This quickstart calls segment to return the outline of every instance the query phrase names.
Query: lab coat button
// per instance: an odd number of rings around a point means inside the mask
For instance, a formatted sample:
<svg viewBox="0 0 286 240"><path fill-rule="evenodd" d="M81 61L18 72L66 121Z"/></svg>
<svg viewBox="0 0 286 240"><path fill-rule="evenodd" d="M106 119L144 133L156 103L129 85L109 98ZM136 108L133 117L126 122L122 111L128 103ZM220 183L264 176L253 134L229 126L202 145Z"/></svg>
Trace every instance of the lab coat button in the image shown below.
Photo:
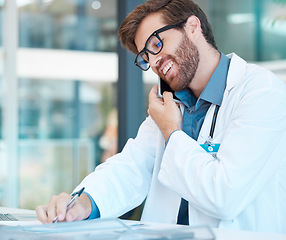
<svg viewBox="0 0 286 240"><path fill-rule="evenodd" d="M172 220L171 221L172 224L176 224L176 220L174 219Z"/></svg>

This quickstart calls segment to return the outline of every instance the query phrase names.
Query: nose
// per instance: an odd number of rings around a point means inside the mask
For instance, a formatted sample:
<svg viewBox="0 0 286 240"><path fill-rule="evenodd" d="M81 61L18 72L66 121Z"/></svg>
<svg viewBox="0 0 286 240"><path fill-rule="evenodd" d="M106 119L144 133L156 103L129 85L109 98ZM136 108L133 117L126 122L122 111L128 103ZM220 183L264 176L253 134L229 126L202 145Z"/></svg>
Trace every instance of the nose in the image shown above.
<svg viewBox="0 0 286 240"><path fill-rule="evenodd" d="M157 67L159 67L160 62L162 58L162 56L160 53L156 55L150 54L149 55L149 63L151 68L153 69L157 69Z"/></svg>

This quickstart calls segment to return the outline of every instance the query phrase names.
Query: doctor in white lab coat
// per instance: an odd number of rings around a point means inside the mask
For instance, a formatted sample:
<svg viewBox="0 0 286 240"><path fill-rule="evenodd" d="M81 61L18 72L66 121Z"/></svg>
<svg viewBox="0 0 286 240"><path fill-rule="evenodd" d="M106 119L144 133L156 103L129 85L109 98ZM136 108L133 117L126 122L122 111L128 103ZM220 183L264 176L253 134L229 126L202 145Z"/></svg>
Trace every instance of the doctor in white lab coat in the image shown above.
<svg viewBox="0 0 286 240"><path fill-rule="evenodd" d="M189 224L207 224L213 227L275 232L286 232L286 193L285 189L286 183L286 93L285 84L278 79L270 72L255 65L248 64L236 55L231 53L231 62L223 101L218 114L213 142L221 144L216 159L199 146L208 139L210 128L215 106L211 106L208 111L197 142L190 138L182 131L173 132L165 149L165 140L155 122L149 117L143 122L135 139L130 139L121 153L117 154L99 167L82 181L78 188L85 186L87 191L92 195L100 210L101 217L117 217L137 206L147 197L142 216L142 221L176 223L181 196L189 201Z"/></svg>
<svg viewBox="0 0 286 240"><path fill-rule="evenodd" d="M53 198L50 203L37 208L38 219L44 222L49 222L56 216L62 215L60 220L76 220L88 218L91 211L90 196L94 201L99 210L101 218L118 217L141 204L145 200L141 221L176 223L182 197L188 201L189 225L207 224L212 227L282 233L286 233L286 149L286 85L269 71L253 64L248 64L234 53L229 55L230 63L222 103L219 109L212 138L210 138L210 131L216 106L214 104L209 107L196 142L181 129L184 104L180 105L180 110L172 99L171 93L164 93L164 100L157 98L157 85L149 93L149 116L142 124L135 139L129 139L122 152L115 155L99 166L81 182L75 191L83 187L90 197L83 194L76 202L73 208L68 211L71 215L68 219L65 214L65 206L69 199L69 194L62 194ZM180 30L173 29L160 33L164 46L158 54L148 54L148 61L153 71L163 78L176 90L180 80L176 75L180 66L174 59L167 72L164 72L164 64L157 65L159 61L169 61L168 56L177 55L176 49L183 37L187 36L198 49L199 59L195 73L188 86L198 98L217 65L220 53L211 47L204 37L201 26L202 20L195 16L190 16L184 26L185 35ZM166 25L165 15L156 12L146 15L135 30L135 43L137 53L143 49L148 38L152 33ZM200 145L209 142L220 147L215 154L210 154ZM193 2L182 0L174 0L174 2ZM131 14L128 20L135 16Z"/></svg>

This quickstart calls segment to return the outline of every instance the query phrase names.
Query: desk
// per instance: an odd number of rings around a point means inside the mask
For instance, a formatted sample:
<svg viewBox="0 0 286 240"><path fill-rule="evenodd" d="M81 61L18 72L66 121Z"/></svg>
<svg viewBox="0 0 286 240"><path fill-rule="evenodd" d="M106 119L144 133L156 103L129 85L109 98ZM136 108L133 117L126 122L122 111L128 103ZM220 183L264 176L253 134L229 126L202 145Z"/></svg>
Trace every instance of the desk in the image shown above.
<svg viewBox="0 0 286 240"><path fill-rule="evenodd" d="M213 229L214 232L217 240L286 240L286 235L282 234L275 234L265 233L246 231L231 230L225 229Z"/></svg>
<svg viewBox="0 0 286 240"><path fill-rule="evenodd" d="M260 233L261 232L242 231L234 230L222 229L214 228L212 229L216 237L216 240L286 240L286 235L282 234ZM170 224L147 223L143 223L147 226L143 228L150 229L167 229L165 228L173 229L177 229L179 230L182 226ZM7 213L5 212L14 213L34 213L34 211L32 210L17 209L0 207L0 213ZM137 221L133 221L131 222L135 222ZM139 223L141 222L136 222ZM1 235L0 238L1 240Z"/></svg>

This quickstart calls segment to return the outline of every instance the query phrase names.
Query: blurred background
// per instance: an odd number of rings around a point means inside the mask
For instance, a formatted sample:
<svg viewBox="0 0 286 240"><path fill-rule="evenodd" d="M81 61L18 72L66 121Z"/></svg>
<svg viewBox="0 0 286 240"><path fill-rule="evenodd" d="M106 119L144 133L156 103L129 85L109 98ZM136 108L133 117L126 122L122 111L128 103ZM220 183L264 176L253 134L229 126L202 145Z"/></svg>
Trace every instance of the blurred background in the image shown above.
<svg viewBox="0 0 286 240"><path fill-rule="evenodd" d="M78 183L100 163L120 150L128 137L135 137L137 128L146 116L148 92L157 81L157 77L150 71L142 75L133 64L134 56L120 48L117 37L118 26L131 8L145 1L121 0L0 0L0 206L34 209L38 204L46 203L52 195L62 192L71 192ZM234 52L248 61L257 63L273 71L286 82L286 3L282 0L196 0L209 18L219 50L226 54ZM124 132L118 131L118 125ZM125 55L132 60L125 60ZM130 73L125 77L124 72Z"/></svg>

